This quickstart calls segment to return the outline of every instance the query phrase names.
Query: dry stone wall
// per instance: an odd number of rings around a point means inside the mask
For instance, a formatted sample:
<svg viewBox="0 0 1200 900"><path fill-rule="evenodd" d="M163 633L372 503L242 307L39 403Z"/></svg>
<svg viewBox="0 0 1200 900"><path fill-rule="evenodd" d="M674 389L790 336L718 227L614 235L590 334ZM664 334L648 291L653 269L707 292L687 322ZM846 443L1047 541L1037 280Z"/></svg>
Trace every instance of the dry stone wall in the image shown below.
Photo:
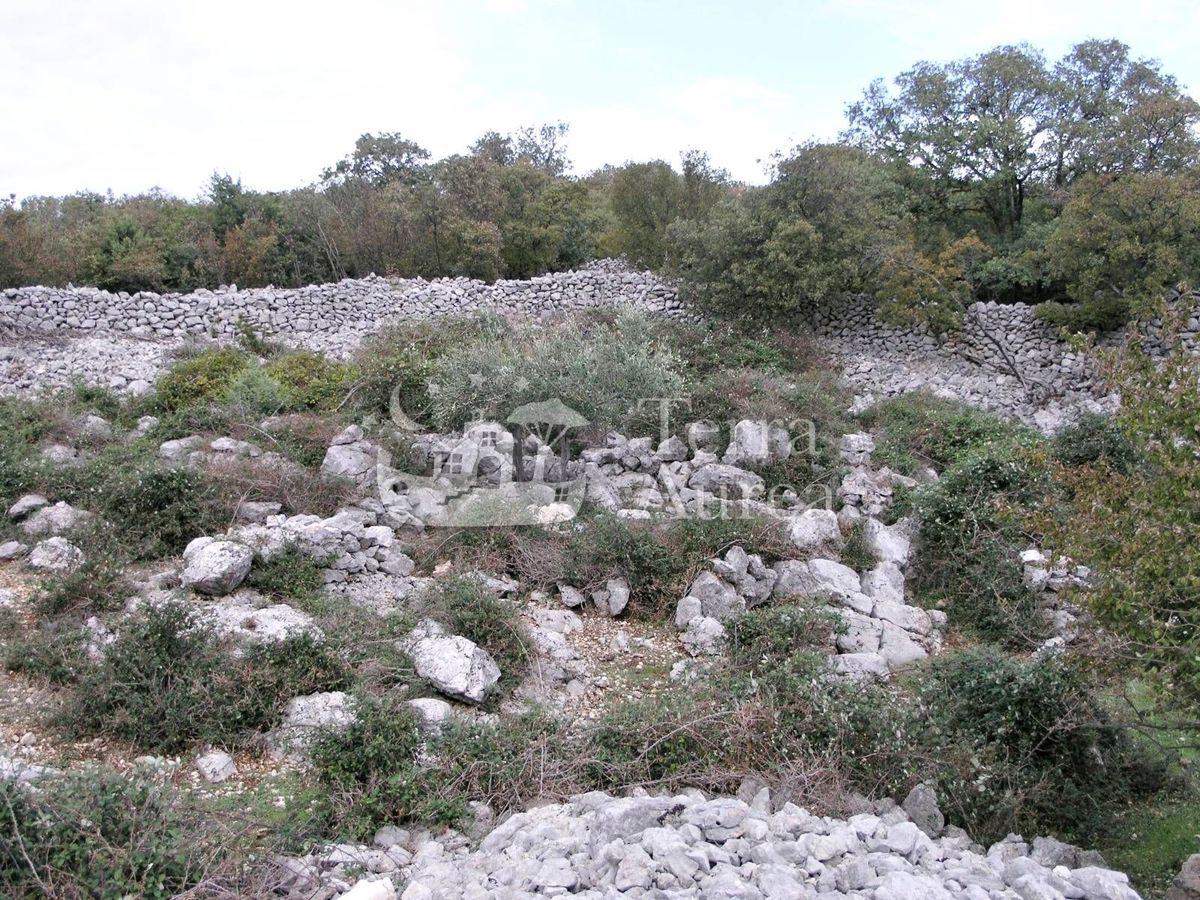
<svg viewBox="0 0 1200 900"><path fill-rule="evenodd" d="M389 320L432 317L478 310L535 315L624 303L669 317L691 316L672 285L647 272L633 272L614 260L602 260L577 270L525 280L488 283L463 278L395 280L375 276L295 289L278 288L201 290L189 294L113 293L93 288L12 288L0 292L0 335L12 336L0 350L0 392L25 391L81 378L118 388L146 383L161 356L132 342L170 342L197 335L229 340L242 328L335 356L347 356L364 336ZM967 310L962 329L941 339L924 327L897 327L880 320L875 302L862 296L827 299L810 310L808 319L850 381L868 398L923 390L961 400L1051 432L1083 410L1108 411L1117 401L1104 395L1091 360L1076 352L1026 304L975 303ZM96 367L91 361L105 341L122 346L121 357L146 363ZM1193 350L1200 351L1200 318L1192 317L1182 338ZM60 337L87 338L71 347L46 343ZM1151 345L1155 342L1157 323L1146 323Z"/></svg>
<svg viewBox="0 0 1200 900"><path fill-rule="evenodd" d="M369 332L388 319L419 318L481 310L535 315L617 303L631 304L662 314L678 313L682 308L673 288L648 273L636 273L607 261L578 270L519 281L498 281L492 284L466 278L393 280L375 276L295 289L268 288L240 290L233 286L215 291L199 290L189 294L114 293L94 288L14 288L0 292L0 329L20 333L109 332L139 337L234 336L241 323L275 336Z"/></svg>

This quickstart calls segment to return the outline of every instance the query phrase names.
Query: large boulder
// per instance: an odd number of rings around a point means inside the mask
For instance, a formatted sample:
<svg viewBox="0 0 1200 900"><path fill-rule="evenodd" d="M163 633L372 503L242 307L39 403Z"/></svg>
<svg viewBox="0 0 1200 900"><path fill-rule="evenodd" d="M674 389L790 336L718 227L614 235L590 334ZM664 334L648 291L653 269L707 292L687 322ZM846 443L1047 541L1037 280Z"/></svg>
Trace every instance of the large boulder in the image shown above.
<svg viewBox="0 0 1200 900"><path fill-rule="evenodd" d="M619 615L626 607L630 599L631 589L628 581L623 577L607 579L605 586L592 592L592 601L596 608L605 615L612 617Z"/></svg>
<svg viewBox="0 0 1200 900"><path fill-rule="evenodd" d="M198 538L190 543L184 553L185 567L181 576L182 585L199 593L220 597L231 592L241 585L249 573L253 562L253 552L244 544L227 540L214 540L210 538Z"/></svg>
<svg viewBox="0 0 1200 900"><path fill-rule="evenodd" d="M39 507L23 523L22 528L27 535L59 535L83 526L94 517L91 513L76 509L67 503L61 501L52 505Z"/></svg>
<svg viewBox="0 0 1200 900"><path fill-rule="evenodd" d="M500 678L500 669L490 654L465 636L447 635L440 624L431 620L423 620L401 643L401 648L412 659L418 675L428 681L439 691L448 696L473 704L483 703Z"/></svg>
<svg viewBox="0 0 1200 900"><path fill-rule="evenodd" d="M684 599L694 598L700 615L724 621L736 614L746 610L746 603L733 586L711 571L703 571L694 579ZM677 611L677 624L680 618Z"/></svg>
<svg viewBox="0 0 1200 900"><path fill-rule="evenodd" d="M891 526L886 525L876 519L871 518L866 521L863 534L868 551L880 562L891 563L903 570L907 565L912 552L911 530L913 526L905 519Z"/></svg>
<svg viewBox="0 0 1200 900"><path fill-rule="evenodd" d="M1166 894L1164 900L1200 900L1200 854L1193 854L1184 863L1180 871L1176 876Z"/></svg>
<svg viewBox="0 0 1200 900"><path fill-rule="evenodd" d="M52 537L37 544L29 554L28 564L32 569L53 573L69 573L79 568L85 561L84 554L80 549L61 537Z"/></svg>
<svg viewBox="0 0 1200 900"><path fill-rule="evenodd" d="M824 509L808 509L788 519L786 523L790 541L800 552L808 554L829 553L836 554L842 548L843 540L837 516L833 511Z"/></svg>
<svg viewBox="0 0 1200 900"><path fill-rule="evenodd" d="M923 832L931 838L937 838L945 828L945 818L939 807L936 794L932 786L924 782L916 785L909 793L903 802L902 807L912 821Z"/></svg>

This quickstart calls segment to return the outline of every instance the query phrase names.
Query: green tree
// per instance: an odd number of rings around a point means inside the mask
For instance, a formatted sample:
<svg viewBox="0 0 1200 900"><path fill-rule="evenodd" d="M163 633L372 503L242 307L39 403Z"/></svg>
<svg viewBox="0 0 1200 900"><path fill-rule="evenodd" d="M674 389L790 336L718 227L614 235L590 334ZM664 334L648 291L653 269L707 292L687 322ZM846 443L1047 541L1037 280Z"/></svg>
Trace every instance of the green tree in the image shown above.
<svg viewBox="0 0 1200 900"><path fill-rule="evenodd" d="M1040 53L1026 45L1000 47L973 58L941 65L924 62L896 77L897 92L893 95L880 80L872 85L861 100L848 107L849 128L845 136L853 142L925 171L948 193L967 192L989 218L997 235L1009 237L1020 227L1028 190L1049 165L1040 148L1055 122L1054 79Z"/></svg>
<svg viewBox="0 0 1200 900"><path fill-rule="evenodd" d="M670 228L671 251L685 296L715 309L752 314L793 313L801 304L837 292L872 289L880 264L896 239L904 217L905 195L888 168L865 151L840 145L807 144L797 148L791 156L777 160L774 180L765 188L751 189L718 202L706 219L679 221Z"/></svg>
<svg viewBox="0 0 1200 900"><path fill-rule="evenodd" d="M1052 273L1066 284L1069 295L1078 303L1088 303L1100 298L1121 298L1136 307L1156 304L1166 287L1178 282L1200 278L1200 196L1196 174L1178 175L1150 173L1119 176L1090 176L1076 184L1045 250Z"/></svg>
<svg viewBox="0 0 1200 900"><path fill-rule="evenodd" d="M324 171L322 177L323 182L330 183L353 179L364 181L377 186L396 181L411 185L422 179L425 161L431 157L429 151L412 141L406 139L398 132L362 135L356 142L352 154Z"/></svg>

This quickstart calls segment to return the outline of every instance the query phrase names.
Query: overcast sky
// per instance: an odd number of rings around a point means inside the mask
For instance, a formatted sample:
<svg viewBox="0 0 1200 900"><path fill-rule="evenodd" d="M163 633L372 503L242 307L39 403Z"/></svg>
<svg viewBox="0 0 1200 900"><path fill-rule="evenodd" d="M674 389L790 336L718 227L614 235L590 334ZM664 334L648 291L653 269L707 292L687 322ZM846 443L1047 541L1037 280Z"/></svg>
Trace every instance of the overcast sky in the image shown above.
<svg viewBox="0 0 1200 900"><path fill-rule="evenodd" d="M700 147L741 180L761 181L764 158L803 139L834 137L843 124L843 109L874 77L890 77L921 59L942 61L971 55L1001 43L1027 40L1054 58L1087 37L1119 37L1138 55L1156 58L1185 85L1200 92L1200 3L1167 1L1150 3L1068 0L775 2L687 0L445 0L435 3L376 0L173 0L4 0L0 5L0 195L62 194L82 190L139 192L155 186L188 198L202 194L212 170L227 171L255 189L274 190L310 183L364 132L399 131L439 156L462 151L482 132L558 120L569 122L568 147L577 173L631 159L664 158L676 163L681 149Z"/></svg>

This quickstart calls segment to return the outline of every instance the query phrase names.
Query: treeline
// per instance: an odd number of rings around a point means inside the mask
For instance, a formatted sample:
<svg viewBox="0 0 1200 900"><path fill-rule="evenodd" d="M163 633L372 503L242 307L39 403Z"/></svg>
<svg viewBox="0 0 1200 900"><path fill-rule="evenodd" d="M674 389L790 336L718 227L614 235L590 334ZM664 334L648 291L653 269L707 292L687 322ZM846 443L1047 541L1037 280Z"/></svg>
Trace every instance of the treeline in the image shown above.
<svg viewBox="0 0 1200 900"><path fill-rule="evenodd" d="M0 285L87 283L114 290L187 290L230 283L246 286L307 284L375 273L400 276L468 276L482 279L523 278L578 266L600 256L624 256L647 264L663 261L666 225L680 217L702 217L724 191L728 178L697 151L683 154L681 173L664 161L607 167L584 178L566 176L565 124L553 124L505 135L486 133L465 153L431 162L428 150L398 134L362 135L349 156L326 169L314 185L278 193L254 192L225 174L214 174L206 198L191 202L156 191L123 198L93 194L30 198L0 206Z"/></svg>
<svg viewBox="0 0 1200 900"><path fill-rule="evenodd" d="M294 285L368 274L522 278L612 255L677 275L691 300L738 314L782 314L834 292L853 291L879 295L891 316L951 328L972 299L1041 302L1045 317L1076 328L1111 328L1168 286L1200 276L1200 107L1155 61L1135 59L1119 40L1091 40L1052 63L1028 45L1007 46L948 64L921 63L887 83L877 82L847 108L848 127L835 144L806 144L775 158L770 184L756 188L735 184L700 151L685 152L678 169L661 160L607 167L582 177L568 176L564 124L485 134L466 153L432 161L427 150L398 134L363 135L349 156L325 170L314 185L281 193L257 193L224 175L214 175L208 197L193 203L157 193L117 199L95 195L30 199L0 207L0 284L92 283L113 289L187 289L224 283Z"/></svg>

